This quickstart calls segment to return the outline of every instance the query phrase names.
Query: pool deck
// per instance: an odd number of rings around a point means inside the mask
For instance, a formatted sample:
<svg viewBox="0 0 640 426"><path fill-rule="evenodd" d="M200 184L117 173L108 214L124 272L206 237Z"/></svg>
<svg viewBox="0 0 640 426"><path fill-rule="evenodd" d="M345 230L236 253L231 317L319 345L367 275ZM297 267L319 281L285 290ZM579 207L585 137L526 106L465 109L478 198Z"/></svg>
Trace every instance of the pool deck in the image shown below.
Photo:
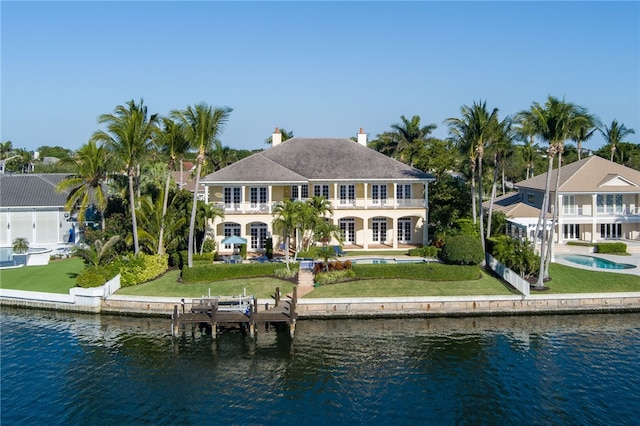
<svg viewBox="0 0 640 426"><path fill-rule="evenodd" d="M588 247L568 245L558 245L554 253L554 262L560 264L575 268L596 271L635 275L640 276L640 244L626 242L629 248L628 251L631 255L625 256L608 254L594 253L592 247ZM567 254L580 255L585 255L597 257L617 263L632 264L636 268L624 269L603 269L581 265L562 259L562 255L569 255Z"/></svg>

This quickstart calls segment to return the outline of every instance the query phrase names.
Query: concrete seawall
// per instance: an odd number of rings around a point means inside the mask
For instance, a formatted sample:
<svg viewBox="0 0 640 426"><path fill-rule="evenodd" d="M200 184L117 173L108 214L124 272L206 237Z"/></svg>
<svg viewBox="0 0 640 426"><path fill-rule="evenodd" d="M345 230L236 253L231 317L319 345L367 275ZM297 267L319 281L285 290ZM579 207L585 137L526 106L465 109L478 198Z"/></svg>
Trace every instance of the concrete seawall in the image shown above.
<svg viewBox="0 0 640 426"><path fill-rule="evenodd" d="M303 298L298 300L297 309L299 319L334 318L343 318L458 316L519 315L558 314L612 312L640 312L640 292L627 293L568 294L556 295L536 295L527 297L514 295L499 296L413 297L381 298L337 298L333 299ZM59 301L8 297L5 293L0 299L0 304L5 305L84 312L152 316L171 316L175 305L181 306L181 298L171 297L144 297L112 295L101 298L99 306L91 305L77 306ZM258 300L258 309L263 310L266 303L273 304L273 299ZM191 299L185 299L187 309L190 309Z"/></svg>

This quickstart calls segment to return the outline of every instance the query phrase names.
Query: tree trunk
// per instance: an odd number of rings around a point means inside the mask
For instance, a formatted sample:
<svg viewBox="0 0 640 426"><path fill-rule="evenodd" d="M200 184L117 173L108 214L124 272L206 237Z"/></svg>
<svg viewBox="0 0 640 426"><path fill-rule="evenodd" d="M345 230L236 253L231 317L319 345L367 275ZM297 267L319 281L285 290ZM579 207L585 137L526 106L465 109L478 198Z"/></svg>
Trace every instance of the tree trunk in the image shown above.
<svg viewBox="0 0 640 426"><path fill-rule="evenodd" d="M480 232L481 243L483 252L483 260L481 264L483 265L485 264L484 257L484 253L486 253L485 242L484 217L483 213L482 198L482 169L483 157L478 155L478 198L479 204L478 208L479 210Z"/></svg>
<svg viewBox="0 0 640 426"><path fill-rule="evenodd" d="M548 204L551 181L551 175L553 167L553 151L550 147L548 155L549 158L548 163L548 171L546 179L545 190L540 216L542 224L542 239L540 249L540 265L538 275L538 279L536 283L536 288L540 289L544 287L546 246L547 238L546 228L547 228L546 212Z"/></svg>
<svg viewBox="0 0 640 426"><path fill-rule="evenodd" d="M199 186L200 174L203 156L202 151L198 156L196 161L197 165L196 167L195 186L192 207L190 223L189 231L188 248L188 267L191 268L193 264L194 241L195 225L197 206L197 194Z"/></svg>
<svg viewBox="0 0 640 426"><path fill-rule="evenodd" d="M545 276L549 277L549 264L554 257L555 229L557 225L558 219L558 193L560 181L562 162L563 148L562 144L559 145L557 156L557 170L554 194L554 203L552 209L552 221L551 232L549 240L549 258L545 265Z"/></svg>
<svg viewBox="0 0 640 426"><path fill-rule="evenodd" d="M473 222L475 225L477 221L477 217L476 196L477 198L476 189L476 181L475 172L476 170L475 159L473 159L473 163L471 167L471 188L472 206L472 210Z"/></svg>
<svg viewBox="0 0 640 426"><path fill-rule="evenodd" d="M171 171L169 170L165 184L165 188L163 200L163 208L162 212L160 228L159 232L157 253L160 255L164 255L164 241L165 219L168 206L169 189L171 176Z"/></svg>
<svg viewBox="0 0 640 426"><path fill-rule="evenodd" d="M137 223L135 209L135 195L134 190L133 171L130 167L128 175L130 206L131 215L132 219L132 227L134 246L134 253L136 257L139 252L138 236L137 227Z"/></svg>
<svg viewBox="0 0 640 426"><path fill-rule="evenodd" d="M498 163L497 155L498 154L494 154L494 172L492 189L489 209L487 223L487 232L486 236L487 238L491 237L492 220L493 206L495 200L497 188Z"/></svg>

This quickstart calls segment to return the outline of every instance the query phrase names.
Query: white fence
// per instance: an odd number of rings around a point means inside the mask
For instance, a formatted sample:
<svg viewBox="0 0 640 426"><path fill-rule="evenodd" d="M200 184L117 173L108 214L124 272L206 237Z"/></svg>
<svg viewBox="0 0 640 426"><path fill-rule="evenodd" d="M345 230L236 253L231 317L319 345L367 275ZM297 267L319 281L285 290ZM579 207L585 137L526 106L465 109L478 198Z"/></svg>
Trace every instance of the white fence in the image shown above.
<svg viewBox="0 0 640 426"><path fill-rule="evenodd" d="M501 263L490 254L485 252L486 260L486 265L492 269L492 270L525 296L530 296L530 283L522 278L516 273Z"/></svg>
<svg viewBox="0 0 640 426"><path fill-rule="evenodd" d="M121 287L120 280L121 276L119 274L107 282L103 286L91 288L85 288L75 287L70 289L68 294L63 294L18 290L4 289L0 289L0 298L3 303L30 306L77 309L82 310L86 309L99 311L101 306L102 300L116 291Z"/></svg>

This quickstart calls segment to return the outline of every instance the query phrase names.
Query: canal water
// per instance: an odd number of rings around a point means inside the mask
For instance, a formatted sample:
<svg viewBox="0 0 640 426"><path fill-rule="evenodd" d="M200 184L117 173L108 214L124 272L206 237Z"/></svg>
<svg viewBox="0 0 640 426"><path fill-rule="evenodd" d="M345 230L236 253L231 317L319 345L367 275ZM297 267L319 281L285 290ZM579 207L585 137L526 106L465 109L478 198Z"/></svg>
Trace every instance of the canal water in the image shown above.
<svg viewBox="0 0 640 426"><path fill-rule="evenodd" d="M640 314L614 314L522 317L299 321L294 340L287 333L261 329L255 340L236 332L222 332L217 342L195 330L172 339L168 319L158 319L70 314L2 307L0 318L1 425L102 425L303 424L307 425L512 424L638 424L640 409Z"/></svg>

